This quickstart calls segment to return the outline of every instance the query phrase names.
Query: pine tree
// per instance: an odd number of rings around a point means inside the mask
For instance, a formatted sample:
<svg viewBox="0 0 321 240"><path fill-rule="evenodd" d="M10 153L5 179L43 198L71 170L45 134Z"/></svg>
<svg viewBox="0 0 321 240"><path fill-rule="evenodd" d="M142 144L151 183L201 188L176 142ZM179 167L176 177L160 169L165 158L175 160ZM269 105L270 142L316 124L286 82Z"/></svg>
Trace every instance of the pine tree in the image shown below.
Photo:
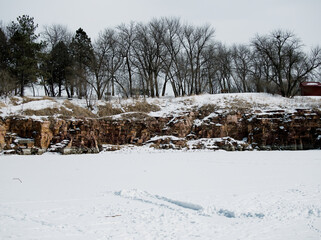
<svg viewBox="0 0 321 240"><path fill-rule="evenodd" d="M8 95L14 88L14 79L13 79L9 69L9 51L7 37L5 33L1 27L0 29L0 96L3 95Z"/></svg>
<svg viewBox="0 0 321 240"><path fill-rule="evenodd" d="M2 28L0 28L0 69L3 70L7 68L8 66L8 60L9 52L7 38Z"/></svg>
<svg viewBox="0 0 321 240"><path fill-rule="evenodd" d="M62 91L62 87L63 85L67 86L69 85L68 78L67 80L70 71L71 63L70 57L69 54L68 49L64 42L60 41L53 48L51 52L51 59L53 70L53 74L52 76L54 84L55 82L58 86L58 95L60 98ZM70 94L68 92L68 88L66 87L67 92L69 97Z"/></svg>
<svg viewBox="0 0 321 240"><path fill-rule="evenodd" d="M19 87L21 97L24 96L24 90L27 84L31 83L36 81L39 72L38 65L38 60L40 52L44 45L43 43L38 43L37 40L39 36L35 32L38 25L34 23L34 18L28 16L28 15L18 16L17 22L12 22L8 29L10 35L9 44L10 54L9 59L12 73L13 73L17 80L17 87Z"/></svg>
<svg viewBox="0 0 321 240"><path fill-rule="evenodd" d="M72 40L70 47L73 60L74 64L74 68L76 80L76 84L78 92L78 97L81 98L85 96L86 96L87 86L87 73L90 65L93 58L93 50L91 42L91 40L86 33L82 28L79 28L76 32L76 33Z"/></svg>

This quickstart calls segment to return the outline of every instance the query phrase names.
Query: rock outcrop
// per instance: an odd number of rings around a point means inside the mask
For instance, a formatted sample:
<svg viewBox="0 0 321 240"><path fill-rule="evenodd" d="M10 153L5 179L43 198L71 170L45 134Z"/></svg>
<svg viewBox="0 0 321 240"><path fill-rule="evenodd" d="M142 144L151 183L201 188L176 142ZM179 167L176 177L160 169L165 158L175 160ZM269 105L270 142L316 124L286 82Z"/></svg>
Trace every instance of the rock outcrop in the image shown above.
<svg viewBox="0 0 321 240"><path fill-rule="evenodd" d="M58 151L65 154L78 153L96 153L102 150L102 144L124 145L129 144L141 145L148 144L157 148L171 148L175 149L190 148L200 148L234 150L247 150L255 148L261 150L273 149L283 150L316 149L321 147L321 112L317 110L297 109L296 111L288 112L281 110L276 111L232 112L197 110L173 117L152 117L146 114L125 114L120 118L94 118L72 119L49 119L44 121L14 117L9 117L5 119L0 119L0 149L5 150L6 153L39 154L45 151ZM29 139L28 144L21 144L21 139ZM204 141L204 139L215 139L215 141ZM20 149L32 149L24 152Z"/></svg>

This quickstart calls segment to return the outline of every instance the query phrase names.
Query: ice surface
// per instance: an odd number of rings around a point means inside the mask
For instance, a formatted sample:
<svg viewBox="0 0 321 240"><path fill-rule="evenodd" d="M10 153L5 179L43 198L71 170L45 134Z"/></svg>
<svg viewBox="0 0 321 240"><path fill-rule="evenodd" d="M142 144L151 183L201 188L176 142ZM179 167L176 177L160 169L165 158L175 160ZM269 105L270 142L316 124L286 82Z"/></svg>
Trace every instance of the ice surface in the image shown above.
<svg viewBox="0 0 321 240"><path fill-rule="evenodd" d="M43 239L80 240L113 239L217 239L221 240L236 239L252 240L263 239L284 240L321 239L321 157L320 150L309 151L281 152L244 152L206 151L184 152L158 151L133 147L116 152L105 152L95 155L73 155L65 156L47 153L40 156L0 156L0 239L31 240Z"/></svg>

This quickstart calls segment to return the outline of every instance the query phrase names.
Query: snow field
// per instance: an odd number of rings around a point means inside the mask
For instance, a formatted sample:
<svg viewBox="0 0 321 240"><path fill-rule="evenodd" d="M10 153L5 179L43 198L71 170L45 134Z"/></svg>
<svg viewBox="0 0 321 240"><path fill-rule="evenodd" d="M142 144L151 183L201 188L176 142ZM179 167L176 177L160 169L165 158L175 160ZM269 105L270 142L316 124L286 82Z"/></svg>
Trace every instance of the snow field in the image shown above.
<svg viewBox="0 0 321 240"><path fill-rule="evenodd" d="M65 156L47 153L40 156L0 156L0 239L32 240L39 239L87 239L227 239L283 239L321 239L321 155L319 150L312 151L280 152L252 152L198 151L192 152L124 149L117 152L105 152L95 155L71 155Z"/></svg>

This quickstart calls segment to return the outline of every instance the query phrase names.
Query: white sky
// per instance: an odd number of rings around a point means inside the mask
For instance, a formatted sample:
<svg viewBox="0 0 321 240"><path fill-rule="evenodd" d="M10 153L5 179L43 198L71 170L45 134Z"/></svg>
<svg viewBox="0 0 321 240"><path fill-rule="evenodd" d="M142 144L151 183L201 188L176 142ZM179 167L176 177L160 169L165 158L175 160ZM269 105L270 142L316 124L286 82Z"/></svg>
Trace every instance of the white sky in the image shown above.
<svg viewBox="0 0 321 240"><path fill-rule="evenodd" d="M307 47L321 45L321 0L85 0L0 0L0 19L4 23L8 23L21 15L26 14L35 18L35 22L39 24L41 30L43 25L60 24L66 25L74 32L81 26L93 40L97 37L99 32L107 27L113 27L123 23L128 23L132 20L142 22L146 22L150 20L154 17L172 16L177 17L194 25L198 25L208 23L216 30L215 35L217 40L227 44L240 43L249 43L250 39L254 37L256 33L261 34L266 34L273 30L280 28L293 31L302 41Z"/></svg>

